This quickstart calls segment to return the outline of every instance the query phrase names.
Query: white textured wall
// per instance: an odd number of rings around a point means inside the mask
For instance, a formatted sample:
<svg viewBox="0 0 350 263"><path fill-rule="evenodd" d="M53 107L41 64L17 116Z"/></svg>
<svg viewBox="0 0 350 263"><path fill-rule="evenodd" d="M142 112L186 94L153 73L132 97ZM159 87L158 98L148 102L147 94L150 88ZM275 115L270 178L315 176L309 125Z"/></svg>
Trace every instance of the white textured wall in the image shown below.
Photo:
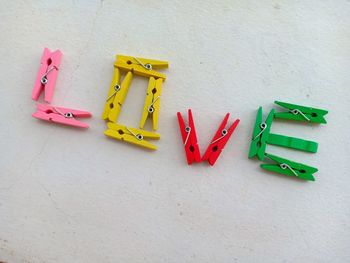
<svg viewBox="0 0 350 263"><path fill-rule="evenodd" d="M350 95L350 1L341 0L277 1L182 1L178 0L100 1L1 1L0 8L0 119L0 261L11 262L175 262L350 262L350 167L349 163ZM170 62L161 103L159 151L152 153L106 138L103 134L105 124L100 117L111 79L114 55L118 53L166 60ZM253 124L258 106L262 105L267 113L275 99L329 109L328 125L311 127L281 122L274 125L273 131L318 141L320 145L318 154L307 154L269 146L268 152L319 167L316 183L307 183L262 171L258 162L246 159ZM49 124L33 119L34 104L30 96L44 46L61 49L64 55L54 97L54 104L90 110L95 116L89 121L91 129L82 131ZM202 153L226 112L231 112L232 118L241 117L241 123L214 168L203 164L187 167L176 120L176 111L185 112L190 106L193 110ZM139 78L133 83L120 119L125 124L138 125L147 82Z"/></svg>

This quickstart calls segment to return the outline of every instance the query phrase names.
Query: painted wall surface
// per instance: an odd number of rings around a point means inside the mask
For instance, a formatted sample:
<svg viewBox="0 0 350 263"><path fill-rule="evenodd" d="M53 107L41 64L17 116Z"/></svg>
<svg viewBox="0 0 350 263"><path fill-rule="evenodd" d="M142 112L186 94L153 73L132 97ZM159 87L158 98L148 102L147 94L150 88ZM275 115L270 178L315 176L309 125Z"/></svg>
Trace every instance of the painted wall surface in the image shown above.
<svg viewBox="0 0 350 263"><path fill-rule="evenodd" d="M118 1L107 0L97 1L2 1L0 5L0 119L0 261L34 263L79 262L161 262L350 262L350 104L350 1L340 0L279 1L275 0L161 1L152 0ZM161 138L156 152L150 152L104 137L106 126L101 116L112 76L114 57L117 53L170 61L170 69L163 71L167 76L162 95L159 131ZM312 126L280 121L273 124L272 132L313 140L320 142L318 154L310 154L269 146L268 152L320 168L315 183L305 182L266 172L259 168L259 162L246 159L257 108L263 105L266 114L272 107L274 99L328 109L328 125ZM91 111L95 117L87 121L92 127L85 131L50 124L32 118L35 107L31 94L43 47L58 48L64 53L52 104ZM176 119L176 111L184 113L189 107L193 110L200 148L203 153L226 112L231 112L231 119L241 118L240 124L214 167L203 164L187 166ZM148 80L135 78L120 116L121 123L137 127L141 114Z"/></svg>

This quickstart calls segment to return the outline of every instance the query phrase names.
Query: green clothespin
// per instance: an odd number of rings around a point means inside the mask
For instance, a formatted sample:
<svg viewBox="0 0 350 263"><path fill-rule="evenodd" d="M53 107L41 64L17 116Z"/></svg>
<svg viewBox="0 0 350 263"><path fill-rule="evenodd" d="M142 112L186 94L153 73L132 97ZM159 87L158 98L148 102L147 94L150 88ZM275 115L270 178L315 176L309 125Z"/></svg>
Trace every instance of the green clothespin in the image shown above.
<svg viewBox="0 0 350 263"><path fill-rule="evenodd" d="M291 137L277 134L274 134L270 133L266 142L269 144L278 146L285 147L312 153L316 153L318 149L318 143L313 141L306 140L298 138Z"/></svg>
<svg viewBox="0 0 350 263"><path fill-rule="evenodd" d="M288 110L287 112L276 112L274 116L276 118L291 120L301 121L305 121L315 123L327 123L324 117L324 116L329 112L325 110L308 107L277 101L274 102L274 103Z"/></svg>
<svg viewBox="0 0 350 263"><path fill-rule="evenodd" d="M256 156L259 160L263 160L265 155L266 145L267 144L290 148L307 152L316 153L318 148L318 143L316 142L306 140L287 136L276 134L269 133L275 113L273 109L270 112L264 123L262 120L262 107L259 107L253 132L252 140L248 157L252 158Z"/></svg>
<svg viewBox="0 0 350 263"><path fill-rule="evenodd" d="M263 111L262 113L262 107L259 107L254 128L252 137L252 141L250 147L248 158L252 158L256 156L259 160L263 160L264 158L266 147L266 142L269 136L270 130L270 129L274 115L274 109L271 110L268 116L265 121L264 123L262 120Z"/></svg>
<svg viewBox="0 0 350 263"><path fill-rule="evenodd" d="M266 154L266 157L270 159L275 162L277 163L275 164L262 164L259 166L263 169L282 174L289 176L294 176L304 180L313 181L315 181L313 174L318 171L318 169L313 167L308 166L300 163L298 163L285 159L270 154Z"/></svg>

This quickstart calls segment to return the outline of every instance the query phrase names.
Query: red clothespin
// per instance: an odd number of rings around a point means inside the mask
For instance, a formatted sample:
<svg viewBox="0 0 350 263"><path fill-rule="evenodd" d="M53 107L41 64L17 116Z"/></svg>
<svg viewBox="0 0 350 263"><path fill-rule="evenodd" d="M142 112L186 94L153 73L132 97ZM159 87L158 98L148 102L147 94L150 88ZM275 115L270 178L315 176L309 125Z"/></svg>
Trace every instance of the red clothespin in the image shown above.
<svg viewBox="0 0 350 263"><path fill-rule="evenodd" d="M41 60L41 65L38 72L34 87L32 93L32 99L37 101L39 97L43 90L45 92L44 96L44 100L49 103L51 102L53 95L55 85L61 60L62 54L60 50L55 50L57 51L52 52L47 48L45 48Z"/></svg>
<svg viewBox="0 0 350 263"><path fill-rule="evenodd" d="M202 161L208 160L206 161L208 161L210 165L214 165L224 147L232 134L237 126L238 126L240 120L238 118L227 130L225 127L227 123L228 119L230 115L228 112L218 129L207 149L203 157L202 156Z"/></svg>
<svg viewBox="0 0 350 263"><path fill-rule="evenodd" d="M37 106L37 111L31 115L35 118L40 119L51 122L58 123L75 127L82 128L89 128L88 124L76 120L76 118L87 118L92 116L90 112L71 109L60 107L50 106L52 105L40 104L39 103L35 106Z"/></svg>
<svg viewBox="0 0 350 263"><path fill-rule="evenodd" d="M185 125L185 123L182 117L180 112L177 113L178 121L181 134L186 154L188 164L190 165L194 162L201 162L200 152L198 146L195 128L191 110L190 108L188 111L188 125Z"/></svg>

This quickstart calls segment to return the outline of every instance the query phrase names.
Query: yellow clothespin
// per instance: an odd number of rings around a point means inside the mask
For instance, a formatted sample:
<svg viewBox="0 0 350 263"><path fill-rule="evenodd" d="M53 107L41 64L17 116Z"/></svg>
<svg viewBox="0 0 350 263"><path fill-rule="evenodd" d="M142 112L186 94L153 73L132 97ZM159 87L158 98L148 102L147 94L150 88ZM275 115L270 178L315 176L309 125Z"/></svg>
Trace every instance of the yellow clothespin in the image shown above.
<svg viewBox="0 0 350 263"><path fill-rule="evenodd" d="M130 57L132 56L117 55L116 57L116 61L114 65L119 68L126 71L132 71L134 74L146 77L152 77L166 79L165 75L154 70L155 69L167 68L168 66L168 62L164 61L154 60L144 58Z"/></svg>
<svg viewBox="0 0 350 263"><path fill-rule="evenodd" d="M160 139L160 135L152 132L126 127L128 126L121 125L116 123L108 122L108 129L103 133L107 136L120 140L127 142L146 148L153 150L157 149L155 145L152 144L145 140L144 141L145 138L154 139Z"/></svg>
<svg viewBox="0 0 350 263"><path fill-rule="evenodd" d="M110 87L102 116L102 119L107 120L107 119L112 122L117 122L118 117L127 94L132 81L133 75L132 71L127 72L124 78L122 83L120 83L120 69L116 67L114 69L114 73Z"/></svg>
<svg viewBox="0 0 350 263"><path fill-rule="evenodd" d="M154 77L150 77L145 100L144 107L140 123L140 128L143 128L148 117L152 118L153 124L153 130L157 130L158 126L158 121L160 106L160 99L162 88L163 79L158 77L157 81Z"/></svg>

